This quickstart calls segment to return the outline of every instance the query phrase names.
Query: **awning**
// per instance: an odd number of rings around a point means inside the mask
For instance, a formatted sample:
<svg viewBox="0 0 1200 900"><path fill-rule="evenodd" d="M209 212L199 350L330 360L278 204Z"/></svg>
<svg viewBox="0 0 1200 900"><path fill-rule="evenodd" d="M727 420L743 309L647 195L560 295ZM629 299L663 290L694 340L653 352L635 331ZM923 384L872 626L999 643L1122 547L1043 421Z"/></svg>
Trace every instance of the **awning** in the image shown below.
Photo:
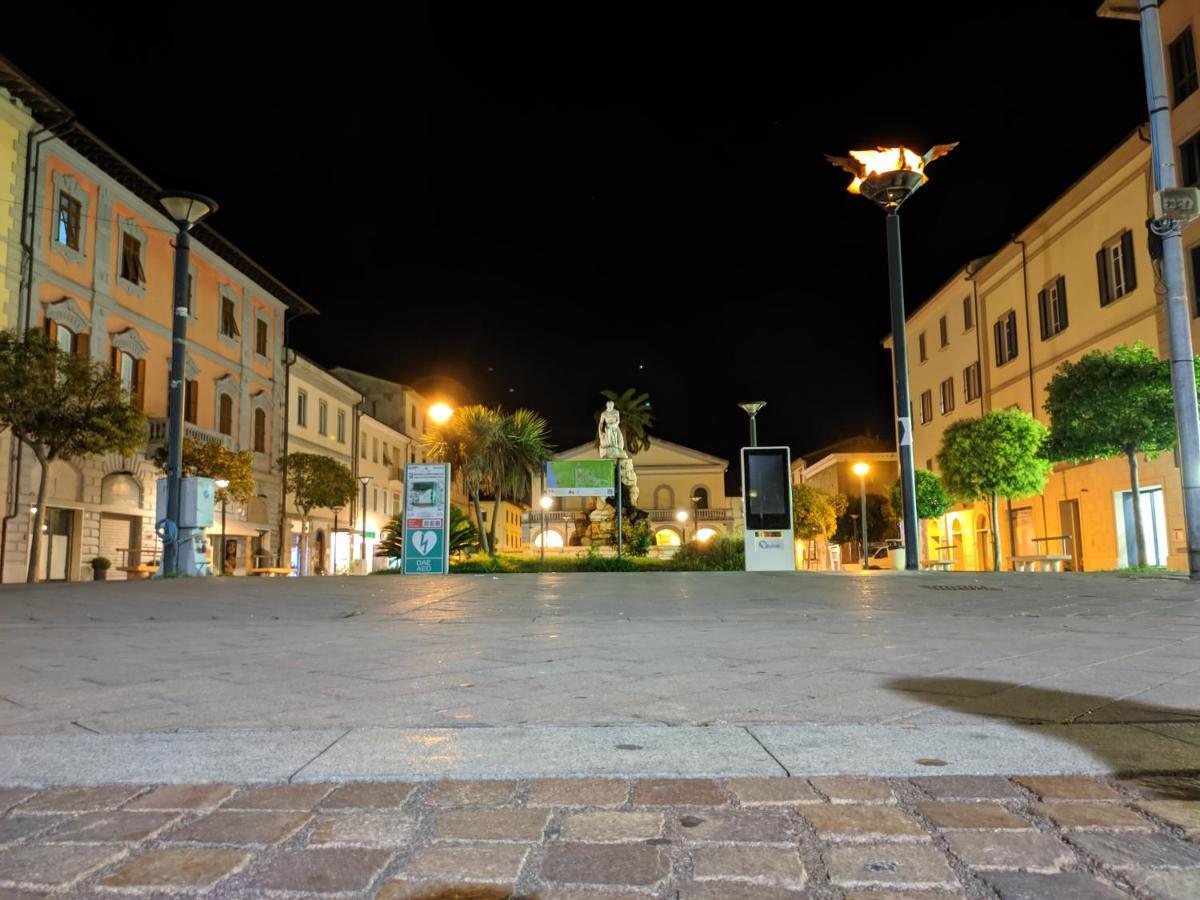
<svg viewBox="0 0 1200 900"><path fill-rule="evenodd" d="M258 529L239 520L227 520L224 531L227 536L235 536L258 537L262 529ZM205 534L210 535L219 536L222 532L221 525L219 519L211 526L205 529Z"/></svg>

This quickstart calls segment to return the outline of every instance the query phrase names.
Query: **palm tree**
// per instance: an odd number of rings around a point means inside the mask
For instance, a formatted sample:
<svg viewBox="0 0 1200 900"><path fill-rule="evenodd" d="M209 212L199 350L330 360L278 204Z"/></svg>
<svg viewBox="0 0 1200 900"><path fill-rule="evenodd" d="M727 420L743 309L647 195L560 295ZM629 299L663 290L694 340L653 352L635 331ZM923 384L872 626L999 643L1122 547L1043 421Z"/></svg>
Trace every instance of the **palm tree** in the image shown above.
<svg viewBox="0 0 1200 900"><path fill-rule="evenodd" d="M620 414L620 426L626 450L631 456L650 446L649 430L654 424L653 409L647 392L637 393L636 388L628 388L621 395L612 390L601 390L602 396L614 403L614 407ZM599 422L599 412L595 417Z"/></svg>
<svg viewBox="0 0 1200 900"><path fill-rule="evenodd" d="M501 424L501 413L476 403L459 408L449 420L423 435L422 444L429 459L450 463L452 471L461 474L464 490L470 497L475 512L482 548L485 552L492 553L484 526L480 497L484 493L495 493L490 461Z"/></svg>
<svg viewBox="0 0 1200 900"><path fill-rule="evenodd" d="M494 507L488 542L493 549L496 545L496 530L503 498L518 499L526 496L530 488L531 471L539 470L551 455L551 447L547 441L548 425L545 419L528 409L519 409L508 415L500 414L499 428L495 432L495 441L487 454L489 470L494 491Z"/></svg>

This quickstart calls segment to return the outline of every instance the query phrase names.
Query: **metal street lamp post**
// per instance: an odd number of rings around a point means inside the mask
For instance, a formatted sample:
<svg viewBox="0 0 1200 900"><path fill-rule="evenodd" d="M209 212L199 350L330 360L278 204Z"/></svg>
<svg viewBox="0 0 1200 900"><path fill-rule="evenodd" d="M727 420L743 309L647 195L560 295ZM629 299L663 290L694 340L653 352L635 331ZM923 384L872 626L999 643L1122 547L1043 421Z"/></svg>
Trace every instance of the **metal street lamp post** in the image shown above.
<svg viewBox="0 0 1200 900"><path fill-rule="evenodd" d="M227 554L226 547L226 508L227 498L225 491L229 485L228 479L217 479L214 483L216 487L221 493L221 520L220 549L221 557L219 573L223 575L226 574L225 567L225 563Z"/></svg>
<svg viewBox="0 0 1200 900"><path fill-rule="evenodd" d="M686 543L686 522L688 518L688 512L681 510L676 513L676 518L680 525L681 531L681 546Z"/></svg>
<svg viewBox="0 0 1200 900"><path fill-rule="evenodd" d="M361 554L363 569L363 574L368 574L366 558L366 513L367 485L373 480L373 476L367 475L363 475L358 477L362 487L361 537Z"/></svg>
<svg viewBox="0 0 1200 900"><path fill-rule="evenodd" d="M758 446L757 440L756 421L757 414L761 409L767 405L766 401L750 401L737 404L748 414L750 422L750 446L754 447Z"/></svg>
<svg viewBox="0 0 1200 900"><path fill-rule="evenodd" d="M168 497L166 518L170 524L162 533L166 533L163 549L163 573L169 575L179 574L178 551L182 469L185 361L189 309L188 282L190 230L218 208L216 202L202 195L188 192L175 191L161 193L157 200L177 227L174 265L172 346L168 406L168 452L167 467Z"/></svg>
<svg viewBox="0 0 1200 900"><path fill-rule="evenodd" d="M911 572L919 569L914 463L913 458L910 398L899 220L899 207L928 180L923 170L928 164L953 150L957 143L935 145L922 156L902 147L850 151L850 157L826 157L831 163L855 176L847 190L871 200L886 212L886 216L896 409L901 476L905 554L905 568Z"/></svg>
<svg viewBox="0 0 1200 900"><path fill-rule="evenodd" d="M1163 201L1176 193L1177 182L1158 0L1106 0L1098 12L1099 16L1139 21L1145 82L1149 110L1156 213L1147 223L1153 236L1161 239L1161 275L1168 332L1170 368L1179 449L1189 576L1192 582L1200 581L1200 430L1191 328L1187 297L1182 242L1182 221L1156 211L1169 205Z"/></svg>
<svg viewBox="0 0 1200 900"><path fill-rule="evenodd" d="M862 547L862 566L863 570L869 570L869 545L867 525L867 505L865 487L865 475L869 472L870 466L864 462L859 462L852 467L852 471L860 477L860 491L861 509L862 535L861 539Z"/></svg>
<svg viewBox="0 0 1200 900"><path fill-rule="evenodd" d="M332 557L331 567L334 575L338 574L336 566L337 560L336 556L338 528L338 517L343 508L342 506L336 506L332 508L334 516L331 551Z"/></svg>
<svg viewBox="0 0 1200 900"><path fill-rule="evenodd" d="M541 531L539 540L541 553L541 558L544 562L545 557L546 535L546 517L547 511L553 502L551 497L547 496L541 496L539 503L542 512L541 517Z"/></svg>

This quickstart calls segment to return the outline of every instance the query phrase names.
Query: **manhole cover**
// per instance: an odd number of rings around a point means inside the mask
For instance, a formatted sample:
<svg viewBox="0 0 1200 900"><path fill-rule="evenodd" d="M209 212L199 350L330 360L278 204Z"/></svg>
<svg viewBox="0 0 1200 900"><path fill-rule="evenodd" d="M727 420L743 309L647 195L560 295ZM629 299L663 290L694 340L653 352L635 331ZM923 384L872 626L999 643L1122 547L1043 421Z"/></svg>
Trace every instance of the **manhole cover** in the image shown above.
<svg viewBox="0 0 1200 900"><path fill-rule="evenodd" d="M985 585L973 584L926 584L920 586L926 589L945 591L999 591L1003 589Z"/></svg>

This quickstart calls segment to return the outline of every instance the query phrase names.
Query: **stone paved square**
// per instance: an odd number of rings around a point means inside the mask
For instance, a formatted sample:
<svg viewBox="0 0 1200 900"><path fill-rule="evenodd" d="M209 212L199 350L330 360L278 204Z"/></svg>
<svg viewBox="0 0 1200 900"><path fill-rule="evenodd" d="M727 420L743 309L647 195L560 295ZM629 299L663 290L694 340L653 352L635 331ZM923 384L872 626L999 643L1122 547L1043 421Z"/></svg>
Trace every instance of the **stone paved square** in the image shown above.
<svg viewBox="0 0 1200 900"><path fill-rule="evenodd" d="M541 865L541 874L550 884L652 886L663 880L670 871L669 859L660 848L643 843L611 844L590 844L563 842L549 845Z"/></svg>
<svg viewBox="0 0 1200 900"><path fill-rule="evenodd" d="M332 792L334 786L327 784L283 784L250 788L240 791L222 805L225 810L276 810L307 811L312 809Z"/></svg>
<svg viewBox="0 0 1200 900"><path fill-rule="evenodd" d="M820 803L821 799L805 779L798 778L745 778L741 779L730 779L725 782L726 789L734 793L743 806L796 804L801 803Z"/></svg>
<svg viewBox="0 0 1200 900"><path fill-rule="evenodd" d="M916 804L916 810L936 827L947 829L1027 829L1033 827L1031 823L1010 812L999 804L988 802L921 802Z"/></svg>
<svg viewBox="0 0 1200 900"><path fill-rule="evenodd" d="M232 844L254 846L273 846L289 838L307 824L312 818L311 813L267 810L247 810L221 809L164 835L164 840L170 842L191 842L215 844Z"/></svg>
<svg viewBox="0 0 1200 900"><path fill-rule="evenodd" d="M824 776L810 779L811 784L834 803L891 803L894 799L894 794L889 784L881 779L852 776Z"/></svg>
<svg viewBox="0 0 1200 900"><path fill-rule="evenodd" d="M1053 836L1037 832L957 832L946 835L951 851L971 868L983 870L1012 869L1024 869L1035 872L1054 873L1075 862L1075 854L1067 845Z"/></svg>
<svg viewBox="0 0 1200 900"><path fill-rule="evenodd" d="M140 793L140 789L123 786L103 786L105 787L62 788L45 791L32 797L19 805L17 809L21 814L62 813L75 813L101 811L114 809Z"/></svg>
<svg viewBox="0 0 1200 900"><path fill-rule="evenodd" d="M344 844L383 847L401 847L411 843L416 822L395 812L357 812L331 813L318 819L308 842L315 845L334 844Z"/></svg>
<svg viewBox="0 0 1200 900"><path fill-rule="evenodd" d="M119 859L127 853L127 848L117 845L26 844L0 851L0 885L5 887L60 890L69 888L92 871Z"/></svg>
<svg viewBox="0 0 1200 900"><path fill-rule="evenodd" d="M223 784L200 784L198 785L164 785L136 798L123 806L124 810L148 810L181 811L202 810L216 807L234 795L236 789L233 785Z"/></svg>
<svg viewBox="0 0 1200 900"><path fill-rule="evenodd" d="M537 779L530 784L527 803L531 806L619 806L626 802L631 788L627 781L618 779L576 779Z"/></svg>
<svg viewBox="0 0 1200 900"><path fill-rule="evenodd" d="M998 894L1002 900L1116 900L1129 897L1126 893L1088 874L1075 872L1050 875L1021 872L990 873L986 877L987 882Z"/></svg>
<svg viewBox="0 0 1200 900"><path fill-rule="evenodd" d="M213 848L180 848L153 850L131 857L113 872L98 881L101 887L127 891L142 889L148 891L176 891L203 892L212 890L217 884L241 870L252 859L252 854L241 850Z"/></svg>
<svg viewBox="0 0 1200 900"><path fill-rule="evenodd" d="M367 783L346 784L339 787L321 801L321 807L328 809L353 808L400 808L412 794L415 784L397 782L389 783Z"/></svg>
<svg viewBox="0 0 1200 900"><path fill-rule="evenodd" d="M830 878L834 884L844 887L865 887L876 886L888 888L900 887L918 889L952 887L958 883L943 854L931 846L920 844L889 843L872 845L846 845L834 847L825 855Z"/></svg>
<svg viewBox="0 0 1200 900"><path fill-rule="evenodd" d="M636 805L685 805L718 806L726 804L728 800L715 781L703 779L661 779L635 782L631 801Z"/></svg>
<svg viewBox="0 0 1200 900"><path fill-rule="evenodd" d="M429 847L418 850L402 869L406 875L451 881L468 881L501 884L511 884L515 882L530 851L530 846L521 844L492 844L488 843Z"/></svg>
<svg viewBox="0 0 1200 900"><path fill-rule="evenodd" d="M172 812L132 812L122 810L110 812L88 813L75 817L43 838L46 842L63 843L138 843L159 834L180 818L179 814Z"/></svg>
<svg viewBox="0 0 1200 900"><path fill-rule="evenodd" d="M619 843L658 838L662 835L664 820L663 812L627 811L605 811L601 812L584 812L567 814L562 819L561 840L568 841Z"/></svg>
<svg viewBox="0 0 1200 900"><path fill-rule="evenodd" d="M802 807L800 813L822 838L850 840L905 839L924 840L929 836L914 817L890 806L834 804Z"/></svg>
<svg viewBox="0 0 1200 900"><path fill-rule="evenodd" d="M745 882L763 885L801 889L807 883L807 874L796 850L788 848L765 847L741 845L700 846L692 851L693 877L698 880Z"/></svg>
<svg viewBox="0 0 1200 900"><path fill-rule="evenodd" d="M393 854L390 850L339 847L291 850L275 856L262 867L247 873L246 885L250 888L313 894L319 895L363 891L387 865Z"/></svg>

